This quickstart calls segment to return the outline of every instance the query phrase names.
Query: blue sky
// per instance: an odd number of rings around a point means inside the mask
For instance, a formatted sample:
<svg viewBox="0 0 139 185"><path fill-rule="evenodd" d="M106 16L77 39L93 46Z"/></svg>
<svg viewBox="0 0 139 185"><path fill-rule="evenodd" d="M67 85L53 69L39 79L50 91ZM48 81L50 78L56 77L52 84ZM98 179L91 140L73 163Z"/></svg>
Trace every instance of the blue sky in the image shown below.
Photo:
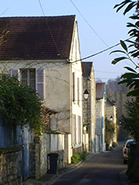
<svg viewBox="0 0 139 185"><path fill-rule="evenodd" d="M43 16L43 15L47 16L70 15L76 15L77 17L79 35L81 56L83 58L97 53L106 49L107 48L119 43L119 40L123 40L128 38L127 34L128 30L126 26L127 21L129 21L128 17L130 14L123 16L122 11L118 13L113 9L114 5L121 2L121 0L70 0L19 0L1 0L0 13L0 17L23 16ZM116 65L111 65L111 60L118 56L114 55L116 54L110 55L109 54L112 50L107 50L109 51L104 52L84 61L93 61L95 74L96 79L100 79L105 82L109 79L113 79L125 72L124 66L134 67L127 62L122 62ZM119 49L121 47L115 47L113 50Z"/></svg>

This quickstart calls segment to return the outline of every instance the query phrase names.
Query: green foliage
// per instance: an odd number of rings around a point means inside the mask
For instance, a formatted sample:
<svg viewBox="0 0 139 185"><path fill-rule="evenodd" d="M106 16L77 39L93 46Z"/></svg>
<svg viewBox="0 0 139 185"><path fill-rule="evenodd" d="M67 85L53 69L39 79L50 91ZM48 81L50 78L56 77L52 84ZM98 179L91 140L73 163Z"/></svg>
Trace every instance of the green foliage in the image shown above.
<svg viewBox="0 0 139 185"><path fill-rule="evenodd" d="M86 158L87 152L85 151L80 154L81 156L81 160L83 160L83 162Z"/></svg>
<svg viewBox="0 0 139 185"><path fill-rule="evenodd" d="M139 73L138 73L131 68L127 67L125 68L129 71L130 71L132 72L128 72L122 75L121 77L123 80L119 82L119 84L126 83L126 86L129 87L130 92L127 93L127 96L139 96Z"/></svg>
<svg viewBox="0 0 139 185"><path fill-rule="evenodd" d="M83 162L86 158L87 153L85 150L84 152L75 154L71 157L71 162L74 164L76 164L83 160Z"/></svg>
<svg viewBox="0 0 139 185"><path fill-rule="evenodd" d="M114 147L112 146L108 149L111 151L115 150L114 149Z"/></svg>
<svg viewBox="0 0 139 185"><path fill-rule="evenodd" d="M135 98L137 99L132 99L131 101L127 101L125 105L125 106L127 113L128 117L123 116L123 120L121 124L122 124L123 128L124 128L129 131L132 136L138 141L139 141L139 98Z"/></svg>
<svg viewBox="0 0 139 185"><path fill-rule="evenodd" d="M112 144L113 149L114 148L118 147L118 143L114 142Z"/></svg>
<svg viewBox="0 0 139 185"><path fill-rule="evenodd" d="M135 67L135 71L134 69L128 67L124 67L130 72L128 72L121 76L121 79L120 84L125 83L130 90L132 90L126 95L129 96L139 96L139 74L136 70L137 70L139 66L135 63L133 59L136 58L138 59L139 57L139 2L138 0L134 1L130 0L125 0L120 3L115 5L114 7L116 10L116 12L118 12L123 8L125 8L123 12L124 15L128 13L129 11L134 10L135 13L131 16L129 17L133 22L134 23L129 22L127 23L127 27L131 29L128 32L128 36L129 34L130 38L124 41L120 41L120 44L122 48L122 50L116 50L111 52L110 54L117 52L119 52L124 55L114 59L112 62L112 64L116 64L121 61L125 60L125 59L130 61Z"/></svg>
<svg viewBox="0 0 139 185"><path fill-rule="evenodd" d="M16 78L12 77L10 77L7 75L1 74L0 77L0 113L4 124L9 124L19 126L22 128L29 125L31 127L29 128L34 128L38 131L40 131L41 125L41 100L34 90L29 87L22 84L19 84L19 82Z"/></svg>
<svg viewBox="0 0 139 185"><path fill-rule="evenodd" d="M114 124L106 118L105 121L105 142L108 143L112 140L115 130Z"/></svg>
<svg viewBox="0 0 139 185"><path fill-rule="evenodd" d="M80 154L81 153L76 153L78 154L74 154L71 158L71 162L74 164L76 164L81 161Z"/></svg>

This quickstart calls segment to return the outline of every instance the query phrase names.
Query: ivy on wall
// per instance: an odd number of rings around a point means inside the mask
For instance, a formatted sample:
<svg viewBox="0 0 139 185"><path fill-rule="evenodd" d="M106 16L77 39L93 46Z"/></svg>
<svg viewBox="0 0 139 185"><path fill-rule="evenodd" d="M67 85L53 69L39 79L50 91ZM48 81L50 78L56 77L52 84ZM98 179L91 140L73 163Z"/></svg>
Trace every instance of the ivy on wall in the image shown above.
<svg viewBox="0 0 139 185"><path fill-rule="evenodd" d="M111 121L106 118L105 121L105 141L106 143L110 143L110 142L112 139L114 135L115 129L114 125Z"/></svg>
<svg viewBox="0 0 139 185"><path fill-rule="evenodd" d="M2 119L3 124L9 124L19 126L22 128L29 125L31 129L32 128L33 128L38 132L40 132L41 128L41 121L42 113L41 108L42 110L42 104L41 100L37 94L36 91L29 87L19 83L19 82L15 77L11 77L7 75L3 74L0 74L0 115Z"/></svg>

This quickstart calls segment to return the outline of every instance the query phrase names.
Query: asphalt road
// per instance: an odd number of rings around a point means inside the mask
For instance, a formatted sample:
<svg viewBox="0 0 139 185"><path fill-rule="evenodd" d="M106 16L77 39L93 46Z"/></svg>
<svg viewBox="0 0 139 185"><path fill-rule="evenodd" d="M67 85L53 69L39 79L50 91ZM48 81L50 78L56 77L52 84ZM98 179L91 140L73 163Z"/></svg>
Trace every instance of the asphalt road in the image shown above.
<svg viewBox="0 0 139 185"><path fill-rule="evenodd" d="M120 182L119 173L127 168L127 165L123 164L122 151L122 146L118 147L113 151L97 154L96 154L90 159L84 163L80 167L73 171L63 176L58 180L53 184L55 185L84 185L82 184L89 185L120 185Z"/></svg>

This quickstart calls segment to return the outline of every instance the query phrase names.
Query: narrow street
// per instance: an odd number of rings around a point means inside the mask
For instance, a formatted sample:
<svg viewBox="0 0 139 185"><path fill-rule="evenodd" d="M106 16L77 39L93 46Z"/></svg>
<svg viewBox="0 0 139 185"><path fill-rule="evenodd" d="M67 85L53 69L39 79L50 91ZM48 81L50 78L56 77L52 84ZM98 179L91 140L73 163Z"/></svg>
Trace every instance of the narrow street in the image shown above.
<svg viewBox="0 0 139 185"><path fill-rule="evenodd" d="M88 185L120 185L120 182L119 173L127 168L127 165L123 164L122 151L122 145L118 147L113 151L105 152L106 153L95 154L92 158L87 161L80 167L76 169L76 170L69 173L60 178L58 181L52 184L56 185L79 185L83 184Z"/></svg>

